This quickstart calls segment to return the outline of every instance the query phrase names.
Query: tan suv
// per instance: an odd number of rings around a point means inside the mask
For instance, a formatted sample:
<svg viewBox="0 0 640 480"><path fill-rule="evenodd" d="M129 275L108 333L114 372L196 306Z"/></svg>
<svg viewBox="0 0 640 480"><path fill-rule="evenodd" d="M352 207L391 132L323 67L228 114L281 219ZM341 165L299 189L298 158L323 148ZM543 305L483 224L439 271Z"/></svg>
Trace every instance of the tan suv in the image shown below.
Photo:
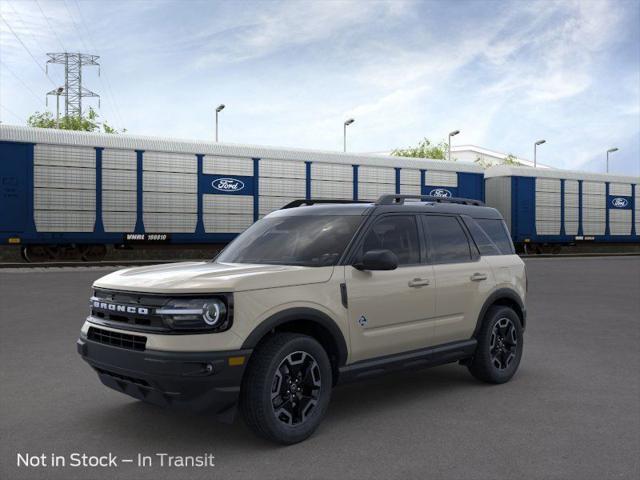
<svg viewBox="0 0 640 480"><path fill-rule="evenodd" d="M298 200L260 220L235 239L212 261L124 269L95 281L89 314L77 343L79 353L94 368L105 385L142 400L161 405L215 411L223 420L232 421L238 402L248 425L259 435L288 445L305 439L317 428L327 409L332 389L336 384L400 368L429 366L458 361L467 366L473 376L489 383L504 383L513 376L521 360L525 322L525 266L515 253L505 223L497 211L473 200L385 195L374 203Z"/></svg>

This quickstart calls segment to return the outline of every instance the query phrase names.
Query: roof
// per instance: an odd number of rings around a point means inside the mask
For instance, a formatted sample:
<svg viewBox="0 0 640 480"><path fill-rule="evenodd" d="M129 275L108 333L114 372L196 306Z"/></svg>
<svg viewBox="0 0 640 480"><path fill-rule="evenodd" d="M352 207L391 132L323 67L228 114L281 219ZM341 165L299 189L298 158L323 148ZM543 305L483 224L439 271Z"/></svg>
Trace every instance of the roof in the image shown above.
<svg viewBox="0 0 640 480"><path fill-rule="evenodd" d="M576 180L603 181L622 183L640 183L640 177L634 176L625 176L602 173L597 173L578 171L554 169L537 169L526 167L521 167L500 165L488 168L485 172L485 178L512 176L517 176Z"/></svg>
<svg viewBox="0 0 640 480"><path fill-rule="evenodd" d="M278 216L332 215L367 215L373 213L407 212L418 213L443 213L465 215L476 218L502 219L501 214L495 209L491 207L467 205L448 203L410 201L403 204L379 205L372 203L340 203L336 204L326 203L310 205L278 210L268 215L269 217Z"/></svg>
<svg viewBox="0 0 640 480"><path fill-rule="evenodd" d="M178 139L124 134L110 134L39 128L0 124L0 140L29 143L99 147L132 150L146 150L179 153L286 160L298 160L333 163L448 171L458 171L476 173L482 173L483 169L477 165L461 162L446 162L439 160L420 159L392 156L371 155L348 153L263 146L221 143L211 141Z"/></svg>
<svg viewBox="0 0 640 480"><path fill-rule="evenodd" d="M503 160L507 158L510 154L505 153L474 145L468 144L464 145L451 146L451 150L452 154L466 151L476 153L483 155L497 158ZM520 157L514 157L516 161L524 164L524 166L533 166L534 162L531 160ZM537 168L554 168L547 165L542 164L538 162L537 164Z"/></svg>

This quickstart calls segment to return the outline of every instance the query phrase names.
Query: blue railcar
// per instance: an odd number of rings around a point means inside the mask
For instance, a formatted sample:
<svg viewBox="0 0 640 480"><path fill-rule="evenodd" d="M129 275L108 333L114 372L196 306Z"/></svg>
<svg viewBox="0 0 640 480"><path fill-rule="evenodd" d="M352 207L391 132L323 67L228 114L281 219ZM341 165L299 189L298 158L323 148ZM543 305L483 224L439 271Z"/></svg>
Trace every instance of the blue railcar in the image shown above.
<svg viewBox="0 0 640 480"><path fill-rule="evenodd" d="M527 251L532 250L540 251L546 246L572 245L581 242L629 244L640 242L640 216L637 209L640 204L639 177L625 176L552 169L536 169L524 167L496 166L488 169L485 174L486 203L501 211L511 231L515 243Z"/></svg>
<svg viewBox="0 0 640 480"><path fill-rule="evenodd" d="M86 259L96 259L105 253L105 246L148 243L189 244L225 244L259 218L295 199L314 198L372 200L383 194L396 193L468 197L484 201L483 170L476 165L398 157L349 154L124 135L103 134L0 125L0 243L21 245L24 257L39 260L55 254L56 248L79 249Z"/></svg>

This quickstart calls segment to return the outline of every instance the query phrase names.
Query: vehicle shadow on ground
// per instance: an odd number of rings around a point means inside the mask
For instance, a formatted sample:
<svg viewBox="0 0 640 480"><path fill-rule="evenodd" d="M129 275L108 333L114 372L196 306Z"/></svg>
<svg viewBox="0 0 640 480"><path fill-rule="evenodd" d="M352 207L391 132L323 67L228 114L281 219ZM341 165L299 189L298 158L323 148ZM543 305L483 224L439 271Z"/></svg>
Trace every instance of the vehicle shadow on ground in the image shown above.
<svg viewBox="0 0 640 480"><path fill-rule="evenodd" d="M243 422L239 411L233 424L225 424L216 420L215 416L203 414L196 415L173 411L138 401L126 401L115 406L102 408L83 421L94 431L99 431L115 440L125 438L149 449L162 449L169 438L173 445L180 445L185 451L201 450L203 445L223 444L231 448L241 445L244 450L254 448L264 450L265 446L278 447L253 435ZM439 397L455 391L484 386L471 377L465 368L454 365L414 371L403 371L334 388L330 407L322 427L324 431L335 428L345 419L367 421L367 417L374 418L387 410L391 413L405 410L405 404L420 401L434 401Z"/></svg>

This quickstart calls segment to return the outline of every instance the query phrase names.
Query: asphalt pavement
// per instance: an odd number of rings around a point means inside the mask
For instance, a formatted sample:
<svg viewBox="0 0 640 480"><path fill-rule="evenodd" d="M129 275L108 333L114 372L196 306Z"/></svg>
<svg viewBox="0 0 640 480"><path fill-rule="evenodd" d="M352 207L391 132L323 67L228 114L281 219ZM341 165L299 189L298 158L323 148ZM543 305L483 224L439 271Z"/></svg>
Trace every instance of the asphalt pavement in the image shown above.
<svg viewBox="0 0 640 480"><path fill-rule="evenodd" d="M521 369L510 383L494 387L476 382L462 366L450 365L426 370L405 372L336 388L327 417L312 439L290 447L276 446L253 436L239 417L233 425L220 424L208 416L179 414L139 402L105 387L76 353L75 342L86 311L91 282L111 270L106 268L24 269L0 272L0 479L297 479L581 479L640 479L640 257L527 259L529 278L528 323ZM192 467L160 466L156 452L176 457L213 454L215 466ZM71 467L73 453L99 456L111 454L117 456L119 467ZM66 467L18 466L19 457L34 463L51 463L51 453L65 459ZM152 456L152 466L137 466L137 454ZM133 459L134 463L121 463L121 458Z"/></svg>

